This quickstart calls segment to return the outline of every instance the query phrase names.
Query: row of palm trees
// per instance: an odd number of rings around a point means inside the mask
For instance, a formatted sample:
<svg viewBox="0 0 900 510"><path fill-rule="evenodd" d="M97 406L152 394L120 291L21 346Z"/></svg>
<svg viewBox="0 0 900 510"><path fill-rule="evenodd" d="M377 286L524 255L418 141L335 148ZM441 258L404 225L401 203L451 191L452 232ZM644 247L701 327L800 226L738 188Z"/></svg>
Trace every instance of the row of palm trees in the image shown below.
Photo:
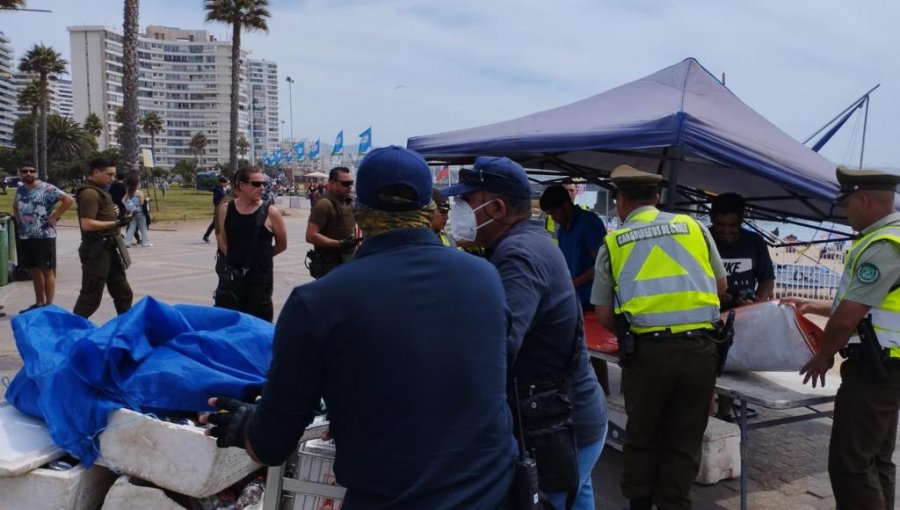
<svg viewBox="0 0 900 510"><path fill-rule="evenodd" d="M123 167L134 172L138 167L138 127L142 128L151 138L151 150L155 150L155 137L164 130L165 121L154 112L139 118L138 87L138 44L139 0L124 0L123 31L123 107L121 113L121 129L117 136L122 149ZM249 146L245 139L239 144L238 131L240 58L241 35L245 31L268 31L268 0L204 0L207 21L227 23L232 26L231 85L229 152L229 166L233 172L237 170L238 154L244 152ZM19 71L37 74L37 81L26 95L27 104L20 94L20 103L32 105L32 112L38 115L39 120L35 135L35 157L42 180L47 178L47 115L49 100L49 82L64 72L67 63L52 47L37 44L20 59ZM102 120L92 112L85 120L83 129L97 136L102 130ZM0 0L0 9L20 9L25 7L25 0ZM200 155L209 141L204 142L201 148L195 149L192 139L191 150Z"/></svg>

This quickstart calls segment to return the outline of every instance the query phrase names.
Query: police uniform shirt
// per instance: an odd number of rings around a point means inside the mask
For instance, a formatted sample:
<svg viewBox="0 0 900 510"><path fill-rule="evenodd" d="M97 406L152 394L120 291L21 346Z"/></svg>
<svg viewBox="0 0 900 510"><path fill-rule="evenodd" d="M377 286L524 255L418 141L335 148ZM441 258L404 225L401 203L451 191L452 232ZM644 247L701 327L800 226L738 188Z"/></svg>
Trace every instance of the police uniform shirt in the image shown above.
<svg viewBox="0 0 900 510"><path fill-rule="evenodd" d="M614 295L615 283L612 277L609 254L606 243L602 243L599 250L595 267L595 273L591 297L591 303L602 306L614 306ZM705 226L698 222L696 223L702 232L709 248L709 258L715 281L727 277L726 270L710 233ZM629 223L633 216L651 209L657 209L653 206L644 206L636 209L630 213L620 228L630 228Z"/></svg>
<svg viewBox="0 0 900 510"><path fill-rule="evenodd" d="M860 254L842 299L874 307L880 306L890 291L900 283L900 247L896 243L884 240L874 242ZM900 212L895 212L883 218L860 232L860 238L876 230L889 225L900 225ZM836 296L835 307L840 302Z"/></svg>

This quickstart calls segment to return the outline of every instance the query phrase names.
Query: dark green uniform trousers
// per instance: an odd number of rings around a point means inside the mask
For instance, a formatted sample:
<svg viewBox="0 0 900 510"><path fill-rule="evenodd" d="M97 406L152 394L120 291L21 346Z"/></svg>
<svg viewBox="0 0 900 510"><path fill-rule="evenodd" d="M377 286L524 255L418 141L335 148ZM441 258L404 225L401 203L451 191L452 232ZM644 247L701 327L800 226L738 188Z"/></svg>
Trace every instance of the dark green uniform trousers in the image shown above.
<svg viewBox="0 0 900 510"><path fill-rule="evenodd" d="M699 470L702 441L709 417L710 404L715 386L717 359L717 346L708 336L672 337L657 340L639 340L635 357L623 371L623 384L627 422L624 447L624 468L621 486L623 495L630 500L651 499L661 509L670 510L691 509L690 488Z"/></svg>
<svg viewBox="0 0 900 510"><path fill-rule="evenodd" d="M836 396L828 462L829 473L837 505L840 510L894 510L895 466L891 459L894 450L900 407L900 367L895 363L887 364L888 379L882 382L874 382L866 379L856 361L849 360L844 362L840 369L842 382Z"/></svg>
<svg viewBox="0 0 900 510"><path fill-rule="evenodd" d="M104 287L108 288L118 314L122 314L131 307L133 299L133 292L126 278L125 270L122 266L111 240L83 242L79 248L79 255L82 265L82 284L80 292L73 310L75 314L88 318L97 310L101 302Z"/></svg>

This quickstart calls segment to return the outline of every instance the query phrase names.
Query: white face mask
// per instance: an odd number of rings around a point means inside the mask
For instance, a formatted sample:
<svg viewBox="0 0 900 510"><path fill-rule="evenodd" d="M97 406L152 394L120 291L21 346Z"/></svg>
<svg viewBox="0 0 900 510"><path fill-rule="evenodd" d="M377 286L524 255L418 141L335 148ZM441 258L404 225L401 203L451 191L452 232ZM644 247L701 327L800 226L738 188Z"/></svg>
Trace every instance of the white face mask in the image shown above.
<svg viewBox="0 0 900 510"><path fill-rule="evenodd" d="M448 229L451 236L458 240L467 241L474 241L476 238L477 230L494 221L492 218L479 226L477 223L475 212L493 202L494 200L489 201L482 204L476 209L472 209L470 205L460 198L456 198L453 206L450 211L448 221Z"/></svg>

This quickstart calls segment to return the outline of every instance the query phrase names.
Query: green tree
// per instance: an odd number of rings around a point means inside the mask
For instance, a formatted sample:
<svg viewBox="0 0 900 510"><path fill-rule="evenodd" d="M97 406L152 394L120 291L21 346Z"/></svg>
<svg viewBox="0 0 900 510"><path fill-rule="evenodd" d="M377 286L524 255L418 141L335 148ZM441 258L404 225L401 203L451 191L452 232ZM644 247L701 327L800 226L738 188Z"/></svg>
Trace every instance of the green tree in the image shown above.
<svg viewBox="0 0 900 510"><path fill-rule="evenodd" d="M39 175L42 180L47 179L47 114L49 98L49 80L65 72L67 61L62 58L60 53L56 52L52 47L41 44L36 44L20 59L19 70L26 73L37 73L40 87L41 101L39 109L39 130L40 134L38 155Z"/></svg>
<svg viewBox="0 0 900 510"><path fill-rule="evenodd" d="M156 136L162 132L164 128L164 119L155 112L148 112L143 118L141 122L141 126L144 133L150 136L151 142L151 153L155 161L156 156L155 151L155 142Z"/></svg>
<svg viewBox="0 0 900 510"><path fill-rule="evenodd" d="M230 128L229 137L229 164L233 172L237 170L238 152L237 148L238 130L239 93L239 82L241 63L240 55L241 35L243 30L252 31L257 30L268 32L267 20L270 16L268 9L268 0L205 0L206 20L222 22L231 25L232 31Z"/></svg>
<svg viewBox="0 0 900 510"><path fill-rule="evenodd" d="M0 0L0 10L14 10L24 8L26 4L24 0Z"/></svg>
<svg viewBox="0 0 900 510"><path fill-rule="evenodd" d="M197 169L197 162L192 160L179 160L172 169L172 173L179 175L183 178L183 184L189 184L193 183L195 174Z"/></svg>
<svg viewBox="0 0 900 510"><path fill-rule="evenodd" d="M97 147L94 138L78 123L68 118L57 115L49 115L48 120L48 157L50 161L69 161L81 159L95 152Z"/></svg>
<svg viewBox="0 0 900 510"><path fill-rule="evenodd" d="M242 135L238 140L237 144L239 155L240 153L241 158L245 159L246 154L248 153L250 148L250 144L248 140Z"/></svg>
<svg viewBox="0 0 900 510"><path fill-rule="evenodd" d="M192 137L189 143L189 151L194 155L195 161L195 167L202 167L203 161L203 156L205 149L208 144L208 139L203 131L200 131Z"/></svg>
<svg viewBox="0 0 900 510"><path fill-rule="evenodd" d="M36 118L42 100L40 84L37 80L33 80L19 91L18 98L18 102L20 106L30 109L32 119ZM32 121L32 139L30 143L32 156L32 161L36 164L39 158L38 151L38 123ZM18 146L24 149L24 146Z"/></svg>
<svg viewBox="0 0 900 510"><path fill-rule="evenodd" d="M101 118L97 114L93 113L89 113L86 117L83 124L83 128L92 136L96 138L102 134L103 128L103 124Z"/></svg>
<svg viewBox="0 0 900 510"><path fill-rule="evenodd" d="M138 134L139 113L138 92L139 83L138 78L138 44L139 0L124 0L123 41L123 74L122 81L123 103L122 130L119 142L122 149L123 159L122 163L126 172L138 170L138 151L139 147Z"/></svg>

